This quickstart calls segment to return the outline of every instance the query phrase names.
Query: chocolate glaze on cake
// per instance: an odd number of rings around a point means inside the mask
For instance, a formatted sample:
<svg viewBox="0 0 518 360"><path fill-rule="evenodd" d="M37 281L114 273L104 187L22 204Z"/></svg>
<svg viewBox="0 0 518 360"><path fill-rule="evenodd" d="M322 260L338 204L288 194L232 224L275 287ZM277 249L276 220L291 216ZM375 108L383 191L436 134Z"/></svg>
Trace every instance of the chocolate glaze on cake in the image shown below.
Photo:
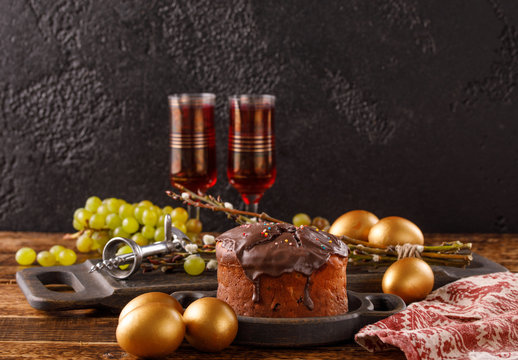
<svg viewBox="0 0 518 360"><path fill-rule="evenodd" d="M311 227L296 227L290 224L280 223L258 223L242 225L232 229L220 235L217 239L222 247L233 252L248 278L254 283L253 301L258 302L260 298L260 276L264 274L274 277L291 272L298 272L306 276L307 280L305 288L303 301L308 309L313 310L313 302L309 295L310 277L315 271L325 265L331 255L337 255L343 257L348 257L348 247L343 242L332 235L315 229Z"/></svg>

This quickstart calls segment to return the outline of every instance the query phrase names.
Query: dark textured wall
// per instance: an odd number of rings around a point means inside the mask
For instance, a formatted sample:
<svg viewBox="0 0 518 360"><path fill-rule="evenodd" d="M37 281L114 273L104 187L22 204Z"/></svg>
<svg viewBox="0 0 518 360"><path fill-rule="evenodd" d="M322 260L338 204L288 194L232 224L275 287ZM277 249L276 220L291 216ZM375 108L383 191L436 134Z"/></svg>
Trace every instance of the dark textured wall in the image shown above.
<svg viewBox="0 0 518 360"><path fill-rule="evenodd" d="M262 200L262 208L273 216L288 219L299 210L332 219L349 209L363 208L382 216L398 215L410 218L426 232L518 232L518 2L514 0L474 0L440 1L413 0L299 1L174 1L0 0L0 229L55 231L71 231L72 212L91 194L120 197L133 201L146 198L164 205L170 202L163 192L168 186L168 113L166 97L169 93L207 91L217 93L218 184L211 190L237 204L239 197L225 178L227 125L226 96L236 93L263 92L277 95L276 120L278 179ZM206 222L215 229L222 216L205 214Z"/></svg>

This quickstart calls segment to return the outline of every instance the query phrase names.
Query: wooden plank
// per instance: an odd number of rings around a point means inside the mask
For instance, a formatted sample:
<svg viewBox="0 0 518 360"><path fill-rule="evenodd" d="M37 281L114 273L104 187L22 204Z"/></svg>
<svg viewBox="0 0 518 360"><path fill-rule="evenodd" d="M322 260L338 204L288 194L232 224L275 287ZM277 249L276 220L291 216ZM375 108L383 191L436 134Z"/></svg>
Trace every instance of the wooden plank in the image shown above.
<svg viewBox="0 0 518 360"><path fill-rule="evenodd" d="M335 359L390 360L406 359L404 355L400 350L394 350L372 354L355 344L349 343L332 347L284 349L254 348L239 346L231 346L218 353L203 353L198 351L185 342L177 350L165 359L174 359L197 360L201 358L208 358L217 360L224 359L251 359L255 360L280 359L319 359L326 360ZM69 359L122 359L133 360L137 358L124 352L116 343L107 342L97 343L91 341L78 343L37 341L33 342L12 342L0 341L0 359L16 359L25 358L48 359L64 358Z"/></svg>
<svg viewBox="0 0 518 360"><path fill-rule="evenodd" d="M56 244L60 244L67 247L71 247L75 246L75 241L71 240L63 241L63 233L48 233L26 232L4 232L0 232L0 242L2 245L0 252L13 254L21 247L25 246L32 247L37 251L45 250Z"/></svg>
<svg viewBox="0 0 518 360"><path fill-rule="evenodd" d="M102 344L82 343L61 343L44 341L38 342L10 342L0 341L0 359L39 359L43 360L66 359L81 359L85 360L104 359L137 359L136 357L128 356L117 344L111 343Z"/></svg>
<svg viewBox="0 0 518 360"><path fill-rule="evenodd" d="M62 316L114 317L117 315L109 310L93 309L82 309L66 311L51 312L36 310L30 306L17 284L13 283L11 284L4 284L0 285L0 300L2 304L0 308L0 317L20 316L33 318L38 317Z"/></svg>
<svg viewBox="0 0 518 360"><path fill-rule="evenodd" d="M27 342L42 341L71 342L116 342L115 333L118 319L114 317L110 318L102 317L90 317L52 314L46 317L0 317L0 328L10 330L0 332L0 341L29 341Z"/></svg>

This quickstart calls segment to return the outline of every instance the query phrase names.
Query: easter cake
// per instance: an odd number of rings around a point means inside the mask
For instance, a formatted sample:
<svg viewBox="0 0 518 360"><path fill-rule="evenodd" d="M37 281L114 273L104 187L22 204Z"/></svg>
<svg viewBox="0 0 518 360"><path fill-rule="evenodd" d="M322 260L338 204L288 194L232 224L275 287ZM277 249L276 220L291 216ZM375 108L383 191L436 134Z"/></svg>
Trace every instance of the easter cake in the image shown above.
<svg viewBox="0 0 518 360"><path fill-rule="evenodd" d="M217 238L216 253L218 264L218 286L217 297L230 305L238 315L256 317L272 317L279 318L329 316L347 313L348 307L346 284L346 269L348 258L348 246L331 234L309 227L296 227L290 224L280 223L256 223L238 226L222 234Z"/></svg>

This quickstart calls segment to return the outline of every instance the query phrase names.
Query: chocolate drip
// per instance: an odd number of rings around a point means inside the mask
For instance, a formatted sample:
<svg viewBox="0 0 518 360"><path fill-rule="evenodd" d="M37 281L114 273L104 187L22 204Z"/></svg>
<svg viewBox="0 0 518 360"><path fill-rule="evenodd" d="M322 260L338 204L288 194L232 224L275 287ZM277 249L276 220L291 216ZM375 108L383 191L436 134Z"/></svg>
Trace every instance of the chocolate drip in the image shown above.
<svg viewBox="0 0 518 360"><path fill-rule="evenodd" d="M253 281L253 290L252 300L255 302L259 302L260 300L260 280L259 278Z"/></svg>
<svg viewBox="0 0 518 360"><path fill-rule="evenodd" d="M313 309L313 302L309 296L310 284L309 277L327 262L330 256L334 254L344 257L348 257L348 247L343 242L332 235L309 227L296 227L290 224L257 223L239 226L220 235L217 240L225 248L234 252L246 275L254 284L253 301L260 302L260 288L259 279L261 275L268 275L276 278L284 273L296 271L307 277L307 281L304 292L304 303L309 309Z"/></svg>
<svg viewBox="0 0 518 360"><path fill-rule="evenodd" d="M309 310L313 310L314 306L314 304L310 296L310 288L311 282L310 277L307 277L307 280L304 289L304 303Z"/></svg>

